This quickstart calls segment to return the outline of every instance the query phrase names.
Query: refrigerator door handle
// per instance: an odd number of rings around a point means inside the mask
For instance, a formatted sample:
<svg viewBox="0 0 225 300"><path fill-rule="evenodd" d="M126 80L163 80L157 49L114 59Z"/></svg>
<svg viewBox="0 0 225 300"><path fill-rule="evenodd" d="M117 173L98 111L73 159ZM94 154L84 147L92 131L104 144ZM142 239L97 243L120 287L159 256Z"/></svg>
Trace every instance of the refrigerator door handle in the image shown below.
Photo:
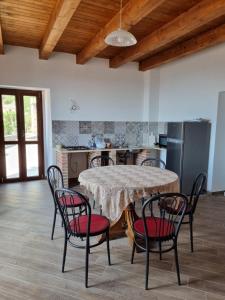
<svg viewBox="0 0 225 300"><path fill-rule="evenodd" d="M179 139L171 138L167 138L167 143L183 144L185 142L183 140Z"/></svg>

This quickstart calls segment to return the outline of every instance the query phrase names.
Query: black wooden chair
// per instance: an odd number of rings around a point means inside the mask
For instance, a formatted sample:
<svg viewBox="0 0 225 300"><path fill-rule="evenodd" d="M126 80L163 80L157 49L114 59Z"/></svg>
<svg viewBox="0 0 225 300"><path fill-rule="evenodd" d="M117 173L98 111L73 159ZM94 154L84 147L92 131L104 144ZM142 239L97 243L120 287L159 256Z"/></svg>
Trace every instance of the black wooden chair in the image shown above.
<svg viewBox="0 0 225 300"><path fill-rule="evenodd" d="M100 155L99 156L95 156L95 157L91 159L90 164L90 168L105 166L115 165L113 164L115 164L112 158L108 156L104 156Z"/></svg>
<svg viewBox="0 0 225 300"><path fill-rule="evenodd" d="M59 208L60 213L62 217L64 230L64 247L62 267L62 272L64 272L65 268L66 255L67 251L67 245L68 241L73 247L82 248L86 250L85 269L85 287L88 288L88 273L89 259L90 249L97 246L101 244L106 240L107 244L108 264L111 265L110 257L109 238L109 232L110 224L108 219L102 215L92 214L90 205L88 200L81 194L77 192L71 190L65 189L57 189L55 192L55 196L56 202ZM73 199L77 197L80 199L82 209L87 209L87 215L79 215L79 207L73 206ZM102 239L94 244L90 245L90 237L93 237L104 234L106 239ZM81 239L85 238L86 240L85 246L83 245L76 244L76 238ZM70 201L70 205L68 205Z"/></svg>
<svg viewBox="0 0 225 300"><path fill-rule="evenodd" d="M146 159L141 162L141 166L147 166L156 167L160 167L161 169L165 169L166 167L166 165L164 161L160 159L154 158L148 158Z"/></svg>
<svg viewBox="0 0 225 300"><path fill-rule="evenodd" d="M54 204L54 210L53 223L52 227L51 240L53 240L55 227L56 219L56 217L58 210L57 204L55 200L55 196L54 194L56 189L64 188L64 184L62 171L61 170L58 166L54 165L52 165L48 167L47 172L47 177L49 186L51 191ZM68 203L65 205L72 205L79 208L79 214L81 214L86 211L81 209L82 204L80 198L75 195L75 196L72 204L69 200ZM87 198L86 198L87 200L89 199Z"/></svg>
<svg viewBox="0 0 225 300"><path fill-rule="evenodd" d="M128 149L127 151L117 151L117 161L119 165L127 165L127 162L130 157L131 157L131 153Z"/></svg>
<svg viewBox="0 0 225 300"><path fill-rule="evenodd" d="M169 251L174 250L176 267L178 282L179 286L181 284L179 267L177 245L178 235L187 206L188 199L185 195L178 193L166 193L162 194L159 194L145 201L142 210L142 217L137 219L136 214L130 211L130 219L134 235L134 239L131 260L131 264L133 264L135 249L137 248L146 252L146 270L145 289L148 289L149 263L149 252L159 253L161 259L161 254ZM176 214L170 212L169 207L172 212L177 211Z"/></svg>
<svg viewBox="0 0 225 300"><path fill-rule="evenodd" d="M191 252L193 252L194 251L193 246L193 227L194 215L197 205L199 198L202 193L206 183L207 178L205 174L204 173L200 173L196 178L193 183L191 195L190 195L187 207L185 214L185 216L188 216L188 221L183 221L182 224L189 224L190 228L190 236L191 248Z"/></svg>
<svg viewBox="0 0 225 300"><path fill-rule="evenodd" d="M152 158L148 157L150 158L145 159L141 162L141 166L145 166L158 167L161 169L165 169L166 167L166 165L164 161L160 159L154 158ZM142 205L143 205L146 199L142 198Z"/></svg>

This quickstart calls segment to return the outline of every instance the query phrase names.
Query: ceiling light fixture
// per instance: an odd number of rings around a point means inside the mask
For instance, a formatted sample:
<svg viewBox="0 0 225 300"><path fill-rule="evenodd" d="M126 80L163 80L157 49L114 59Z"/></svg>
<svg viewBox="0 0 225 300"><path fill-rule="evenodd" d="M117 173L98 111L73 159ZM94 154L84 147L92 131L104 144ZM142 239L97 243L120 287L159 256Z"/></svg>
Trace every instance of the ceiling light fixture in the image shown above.
<svg viewBox="0 0 225 300"><path fill-rule="evenodd" d="M138 42L137 41L134 35L131 33L127 31L122 29L122 0L120 2L120 20L119 27L117 30L110 33L106 36L105 41L106 44L112 46L121 47L125 47L134 45Z"/></svg>

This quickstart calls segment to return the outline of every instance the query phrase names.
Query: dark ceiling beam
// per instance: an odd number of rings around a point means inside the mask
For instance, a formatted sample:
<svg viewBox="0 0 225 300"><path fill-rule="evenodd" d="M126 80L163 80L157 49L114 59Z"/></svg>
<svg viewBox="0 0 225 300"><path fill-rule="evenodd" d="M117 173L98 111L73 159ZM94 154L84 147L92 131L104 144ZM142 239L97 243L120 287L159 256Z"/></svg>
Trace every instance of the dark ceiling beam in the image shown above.
<svg viewBox="0 0 225 300"><path fill-rule="evenodd" d="M51 16L45 33L42 42L39 52L39 57L42 59L48 59L58 42L60 38L72 17L75 12L81 1L82 0L57 0L56 5L53 11Z"/></svg>
<svg viewBox="0 0 225 300"><path fill-rule="evenodd" d="M139 63L139 70L144 71L148 70L173 61L191 54L195 53L212 46L225 42L225 24L199 35L170 48L148 58L144 60Z"/></svg>
<svg viewBox="0 0 225 300"><path fill-rule="evenodd" d="M225 0L203 0L196 5L191 8L157 30L153 32L148 35L134 46L121 51L118 55L111 59L110 60L110 67L116 68L128 62L136 60L147 54L151 55L151 52L156 50L178 39L208 23L224 15L225 15Z"/></svg>
<svg viewBox="0 0 225 300"><path fill-rule="evenodd" d="M1 22L0 25L0 54L4 54L4 46L3 42L2 29Z"/></svg>
<svg viewBox="0 0 225 300"><path fill-rule="evenodd" d="M131 0L122 8L122 29L128 30L142 19L148 15L161 5L161 4L167 0ZM119 27L120 17L120 13L118 12L92 39L76 56L76 62L79 64L84 64L90 59L98 54L106 48L107 46L104 41L105 37L111 32L115 30Z"/></svg>

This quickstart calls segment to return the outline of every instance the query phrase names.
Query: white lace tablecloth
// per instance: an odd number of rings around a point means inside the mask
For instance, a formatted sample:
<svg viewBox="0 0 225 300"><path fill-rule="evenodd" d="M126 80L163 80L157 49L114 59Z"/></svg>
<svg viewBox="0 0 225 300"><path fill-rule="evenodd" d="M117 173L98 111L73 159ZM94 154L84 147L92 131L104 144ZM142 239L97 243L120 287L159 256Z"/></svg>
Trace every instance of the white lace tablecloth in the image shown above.
<svg viewBox="0 0 225 300"><path fill-rule="evenodd" d="M167 170L163 170L159 168L147 166L127 165L118 165L114 166L109 166L92 168L81 172L78 179L81 185L82 185L86 188L87 192L91 193L98 204L102 206L103 215L107 216L112 221L118 220L122 213L130 203L140 200L141 197L150 195L159 192L179 192L179 180L177 174Z"/></svg>

